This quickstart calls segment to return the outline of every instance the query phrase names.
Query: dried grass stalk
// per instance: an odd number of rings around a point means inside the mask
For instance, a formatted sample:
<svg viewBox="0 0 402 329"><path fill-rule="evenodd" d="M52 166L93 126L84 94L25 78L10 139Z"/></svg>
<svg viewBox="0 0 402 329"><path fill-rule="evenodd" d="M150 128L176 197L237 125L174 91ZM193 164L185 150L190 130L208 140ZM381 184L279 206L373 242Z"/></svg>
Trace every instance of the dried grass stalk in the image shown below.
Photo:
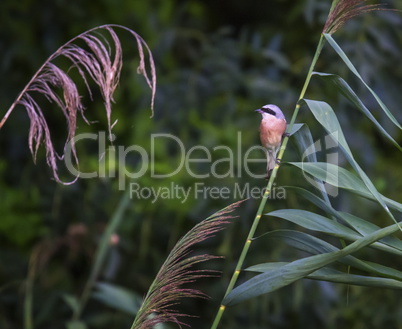
<svg viewBox="0 0 402 329"><path fill-rule="evenodd" d="M149 329L161 323L171 322L180 325L187 325L178 318L190 316L180 313L171 307L175 306L183 298L208 297L199 290L193 289L183 288L183 285L193 282L199 278L211 276L214 272L206 270L198 270L190 269L196 264L220 257L206 254L198 255L187 257L191 251L191 247L195 244L199 243L213 236L217 232L223 229L223 225L227 223L234 216L228 215L243 201L239 201L230 205L201 222L194 227L184 236L180 239L174 247L159 271L147 294L132 326L131 329Z"/></svg>
<svg viewBox="0 0 402 329"><path fill-rule="evenodd" d="M368 0L334 0L328 17L322 33L333 34L340 28L349 20L354 17L368 12L380 10L388 10L383 8L378 4L367 4Z"/></svg>
<svg viewBox="0 0 402 329"><path fill-rule="evenodd" d="M53 145L48 124L41 108L33 96L36 92L46 97L48 101L56 104L62 111L67 121L67 136L65 146L69 143L75 163L78 167L78 159L74 142L77 124L77 113L89 124L84 115L84 108L75 82L70 78L69 74L51 62L60 56L66 58L72 63L72 67L77 69L85 83L92 100L92 95L87 78L88 76L99 86L103 99L107 117L109 136L113 126L111 119L113 95L119 81L122 64L122 49L120 41L114 29L123 29L131 33L136 40L140 61L137 72L145 77L146 81L152 92L151 103L152 117L156 87L156 77L154 61L149 48L143 39L131 29L118 25L108 24L91 29L75 37L59 48L56 52L51 55L34 75L8 110L0 123L0 130L15 107L20 104L25 107L30 120L29 139L29 146L35 162L39 147L43 141L45 146L47 163L52 170L54 179L59 183L70 184L77 180L77 176L72 182L66 183L60 180L57 171L57 159L62 159L63 155L58 155ZM113 42L113 48L100 32L106 31ZM75 43L80 40L86 43L86 50ZM150 76L147 72L146 52L148 56L148 63L150 70ZM63 95L59 96L60 89Z"/></svg>

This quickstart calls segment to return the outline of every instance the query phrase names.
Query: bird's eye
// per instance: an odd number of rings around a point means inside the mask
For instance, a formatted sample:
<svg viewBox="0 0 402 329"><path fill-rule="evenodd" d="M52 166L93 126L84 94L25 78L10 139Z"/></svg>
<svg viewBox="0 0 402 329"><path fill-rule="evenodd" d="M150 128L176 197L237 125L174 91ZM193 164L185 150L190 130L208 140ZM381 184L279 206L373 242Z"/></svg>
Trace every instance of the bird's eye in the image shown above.
<svg viewBox="0 0 402 329"><path fill-rule="evenodd" d="M265 112L266 113L270 114L274 116L276 115L276 112L268 108L262 108L261 110Z"/></svg>

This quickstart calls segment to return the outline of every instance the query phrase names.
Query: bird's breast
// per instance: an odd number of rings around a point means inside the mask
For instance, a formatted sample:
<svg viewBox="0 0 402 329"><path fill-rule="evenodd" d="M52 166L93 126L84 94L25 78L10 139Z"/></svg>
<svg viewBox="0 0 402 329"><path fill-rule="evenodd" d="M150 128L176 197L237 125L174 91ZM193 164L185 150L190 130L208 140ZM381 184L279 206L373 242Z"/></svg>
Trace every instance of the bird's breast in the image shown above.
<svg viewBox="0 0 402 329"><path fill-rule="evenodd" d="M278 119L274 117L270 118L261 120L260 129L260 137L262 145L267 148L275 148L279 146L281 142L283 134L285 133L286 127L286 121L283 119Z"/></svg>

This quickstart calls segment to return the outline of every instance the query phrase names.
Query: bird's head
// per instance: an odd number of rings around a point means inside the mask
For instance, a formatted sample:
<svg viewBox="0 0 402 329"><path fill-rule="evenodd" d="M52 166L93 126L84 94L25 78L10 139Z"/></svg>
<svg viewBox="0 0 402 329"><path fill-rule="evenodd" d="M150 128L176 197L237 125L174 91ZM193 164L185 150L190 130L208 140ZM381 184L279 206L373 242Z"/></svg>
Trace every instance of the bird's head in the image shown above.
<svg viewBox="0 0 402 329"><path fill-rule="evenodd" d="M255 110L256 112L261 113L264 119L266 118L270 118L272 116L278 119L285 119L284 115L278 106L272 104L268 104L266 105L265 105L260 109Z"/></svg>

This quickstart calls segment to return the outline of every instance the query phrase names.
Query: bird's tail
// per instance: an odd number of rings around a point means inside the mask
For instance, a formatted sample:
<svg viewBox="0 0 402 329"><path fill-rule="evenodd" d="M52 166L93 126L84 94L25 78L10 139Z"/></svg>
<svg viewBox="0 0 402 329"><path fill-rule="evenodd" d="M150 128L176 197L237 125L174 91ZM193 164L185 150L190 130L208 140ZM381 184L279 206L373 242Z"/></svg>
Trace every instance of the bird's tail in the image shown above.
<svg viewBox="0 0 402 329"><path fill-rule="evenodd" d="M277 153L275 149L268 149L267 152L267 179L269 179L274 168L277 162L277 158L276 157Z"/></svg>

